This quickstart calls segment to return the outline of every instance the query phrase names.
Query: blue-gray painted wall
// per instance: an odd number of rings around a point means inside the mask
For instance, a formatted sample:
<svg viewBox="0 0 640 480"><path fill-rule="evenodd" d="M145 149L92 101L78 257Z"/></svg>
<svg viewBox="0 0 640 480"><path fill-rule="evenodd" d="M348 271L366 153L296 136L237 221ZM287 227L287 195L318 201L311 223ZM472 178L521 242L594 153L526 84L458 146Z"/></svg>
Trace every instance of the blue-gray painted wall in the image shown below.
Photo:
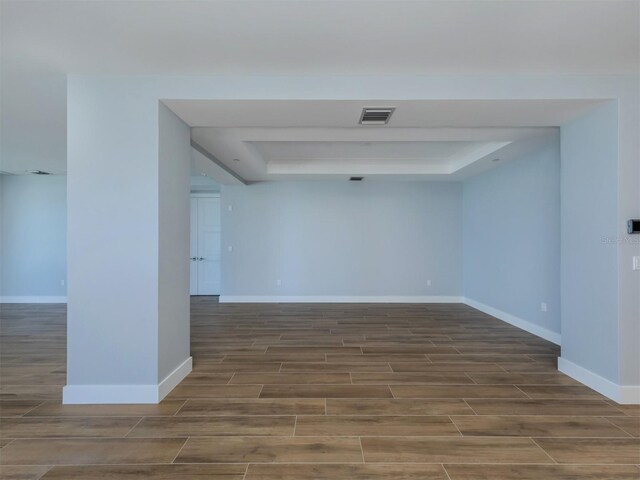
<svg viewBox="0 0 640 480"><path fill-rule="evenodd" d="M618 382L619 373L618 336L618 220L616 215L618 194L618 110L615 102L610 102L561 128L562 171L561 186L563 194L561 211L562 225L562 275L561 288L562 296L563 340L562 357L613 382Z"/></svg>
<svg viewBox="0 0 640 480"><path fill-rule="evenodd" d="M557 142L464 182L463 190L464 234L464 292L466 297L560 334L560 157L559 145ZM547 312L542 312L541 303L547 303Z"/></svg>
<svg viewBox="0 0 640 480"><path fill-rule="evenodd" d="M66 176L54 176L0 175L1 268L0 296L66 296L66 291L66 266Z"/></svg>
<svg viewBox="0 0 640 480"><path fill-rule="evenodd" d="M366 179L362 182L290 182L264 183L247 186L222 186L222 295L325 296L456 296L462 295L462 199L460 183L435 183L392 181L371 181Z"/></svg>

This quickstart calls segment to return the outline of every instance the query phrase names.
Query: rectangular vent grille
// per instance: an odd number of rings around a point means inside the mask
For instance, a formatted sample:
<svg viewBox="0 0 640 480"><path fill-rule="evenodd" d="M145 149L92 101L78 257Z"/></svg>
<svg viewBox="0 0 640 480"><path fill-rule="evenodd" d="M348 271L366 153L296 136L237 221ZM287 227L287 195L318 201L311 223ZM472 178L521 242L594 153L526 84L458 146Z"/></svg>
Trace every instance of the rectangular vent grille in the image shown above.
<svg viewBox="0 0 640 480"><path fill-rule="evenodd" d="M365 107L362 112L359 123L363 125L386 125L389 121L389 120L395 109L394 107Z"/></svg>

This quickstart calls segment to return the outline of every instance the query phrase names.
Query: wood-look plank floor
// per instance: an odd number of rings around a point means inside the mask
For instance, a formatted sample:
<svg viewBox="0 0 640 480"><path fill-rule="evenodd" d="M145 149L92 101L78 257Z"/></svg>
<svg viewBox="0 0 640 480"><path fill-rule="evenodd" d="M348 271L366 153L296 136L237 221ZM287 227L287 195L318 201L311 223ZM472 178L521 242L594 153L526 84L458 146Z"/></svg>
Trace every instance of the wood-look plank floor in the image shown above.
<svg viewBox="0 0 640 480"><path fill-rule="evenodd" d="M247 305L218 304L215 297L192 298L192 339L193 371L160 405L61 405L61 391L66 375L66 313L64 305L3 305L0 335L0 479L93 480L114 479L337 480L391 480L640 479L640 407L618 405L555 370L559 347L464 305L293 304Z"/></svg>

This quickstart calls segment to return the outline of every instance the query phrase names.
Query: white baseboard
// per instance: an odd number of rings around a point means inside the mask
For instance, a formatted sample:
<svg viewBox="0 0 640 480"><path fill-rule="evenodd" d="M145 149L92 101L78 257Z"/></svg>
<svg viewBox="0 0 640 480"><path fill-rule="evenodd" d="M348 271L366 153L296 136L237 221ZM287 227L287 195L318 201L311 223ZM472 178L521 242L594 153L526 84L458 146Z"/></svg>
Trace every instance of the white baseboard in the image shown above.
<svg viewBox="0 0 640 480"><path fill-rule="evenodd" d="M463 298L458 296L246 296L222 295L218 298L220 303L463 303Z"/></svg>
<svg viewBox="0 0 640 480"><path fill-rule="evenodd" d="M640 404L640 386L629 386L619 385L562 357L558 357L558 370L620 404Z"/></svg>
<svg viewBox="0 0 640 480"><path fill-rule="evenodd" d="M462 300L465 304L517 327L551 342L558 345L561 345L561 335L557 333L528 321L505 312L489 306L468 298Z"/></svg>
<svg viewBox="0 0 640 480"><path fill-rule="evenodd" d="M0 299L0 303L67 303L67 296L2 296Z"/></svg>
<svg viewBox="0 0 640 480"><path fill-rule="evenodd" d="M158 386L158 403L177 386L192 370L192 357L190 356L181 364L162 380Z"/></svg>
<svg viewBox="0 0 640 480"><path fill-rule="evenodd" d="M189 357L163 380L157 385L66 385L63 389L63 404L157 404L192 371L192 358Z"/></svg>

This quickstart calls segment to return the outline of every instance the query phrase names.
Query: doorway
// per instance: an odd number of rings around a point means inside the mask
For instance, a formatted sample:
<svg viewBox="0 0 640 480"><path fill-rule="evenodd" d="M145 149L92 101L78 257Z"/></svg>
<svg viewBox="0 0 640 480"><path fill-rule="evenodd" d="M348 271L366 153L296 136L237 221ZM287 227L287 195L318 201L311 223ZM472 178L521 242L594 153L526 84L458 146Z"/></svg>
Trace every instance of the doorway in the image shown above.
<svg viewBox="0 0 640 480"><path fill-rule="evenodd" d="M220 295L220 284L221 258L220 247L221 243L220 198L219 194L192 194L190 208L190 295Z"/></svg>

